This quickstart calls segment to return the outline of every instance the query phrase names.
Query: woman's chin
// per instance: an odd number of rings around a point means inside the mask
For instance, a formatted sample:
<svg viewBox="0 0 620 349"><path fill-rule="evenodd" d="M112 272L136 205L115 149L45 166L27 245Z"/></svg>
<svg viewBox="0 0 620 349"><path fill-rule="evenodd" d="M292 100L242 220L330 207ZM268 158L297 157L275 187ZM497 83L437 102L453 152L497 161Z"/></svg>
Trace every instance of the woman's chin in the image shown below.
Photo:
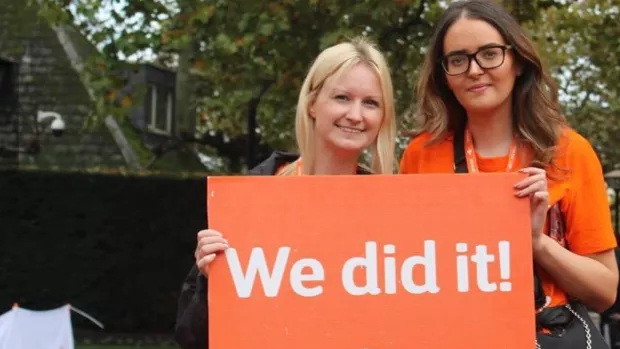
<svg viewBox="0 0 620 349"><path fill-rule="evenodd" d="M493 111L498 109L498 104L494 102L477 101L475 102L466 104L465 106L465 110L466 110L468 114L474 113L475 114L485 114Z"/></svg>
<svg viewBox="0 0 620 349"><path fill-rule="evenodd" d="M352 155L357 155L367 148L370 145L365 142L361 142L356 140L347 139L345 140L338 140L333 142L333 147L337 152L342 153L349 153Z"/></svg>

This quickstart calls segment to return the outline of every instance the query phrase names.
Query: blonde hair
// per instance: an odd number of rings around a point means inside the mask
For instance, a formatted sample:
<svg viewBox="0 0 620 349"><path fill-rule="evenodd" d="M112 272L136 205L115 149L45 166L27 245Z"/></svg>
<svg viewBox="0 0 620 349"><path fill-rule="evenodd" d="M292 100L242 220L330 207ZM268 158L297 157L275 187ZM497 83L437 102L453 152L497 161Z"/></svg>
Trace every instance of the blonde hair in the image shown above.
<svg viewBox="0 0 620 349"><path fill-rule="evenodd" d="M338 76L360 63L366 64L375 71L379 78L383 96L383 119L375 142L370 148L370 170L377 174L393 174L395 170L394 154L395 150L396 122L393 98L393 87L390 72L386 61L382 53L368 39L357 37L350 41L334 45L321 52L312 64L301 88L298 100L295 123L297 144L302 163L303 174L311 174L316 159L315 145L314 119L309 116L309 107L314 102L326 79L332 76ZM297 164L293 163L283 168L279 175L290 175L295 173Z"/></svg>

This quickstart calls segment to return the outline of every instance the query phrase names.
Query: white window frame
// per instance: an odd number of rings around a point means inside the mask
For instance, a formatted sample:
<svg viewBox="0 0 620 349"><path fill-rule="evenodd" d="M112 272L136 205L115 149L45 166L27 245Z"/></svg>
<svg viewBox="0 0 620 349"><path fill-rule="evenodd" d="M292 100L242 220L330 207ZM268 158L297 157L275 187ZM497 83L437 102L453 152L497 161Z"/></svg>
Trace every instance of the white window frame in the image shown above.
<svg viewBox="0 0 620 349"><path fill-rule="evenodd" d="M157 127L157 87L154 85L150 85L151 89L151 102L150 115L148 115L148 128L150 132L166 135L170 135L172 132L172 120L174 111L173 108L173 101L172 92L167 92L166 111L166 129L161 129Z"/></svg>

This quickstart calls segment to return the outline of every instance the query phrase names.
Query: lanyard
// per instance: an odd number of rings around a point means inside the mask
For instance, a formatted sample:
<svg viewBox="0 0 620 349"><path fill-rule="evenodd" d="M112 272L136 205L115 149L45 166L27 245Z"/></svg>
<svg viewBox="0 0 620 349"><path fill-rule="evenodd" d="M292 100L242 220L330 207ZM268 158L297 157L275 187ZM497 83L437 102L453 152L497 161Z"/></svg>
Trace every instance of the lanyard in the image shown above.
<svg viewBox="0 0 620 349"><path fill-rule="evenodd" d="M479 170L472 138L470 133L467 128L465 131L465 155L467 160L467 164L469 172L474 173L480 172ZM506 168L506 172L512 171L515 162L517 151L517 144L514 138L513 139L510 146L508 162Z"/></svg>
<svg viewBox="0 0 620 349"><path fill-rule="evenodd" d="M303 174L303 170L302 165L301 158L298 159L288 165L284 165L280 166L276 172L276 174L280 174L283 170L289 166L290 166L294 165L295 167L291 175L298 176L304 175Z"/></svg>
<svg viewBox="0 0 620 349"><path fill-rule="evenodd" d="M303 171L301 157L297 160L296 159L295 174L295 175L299 176L303 175Z"/></svg>

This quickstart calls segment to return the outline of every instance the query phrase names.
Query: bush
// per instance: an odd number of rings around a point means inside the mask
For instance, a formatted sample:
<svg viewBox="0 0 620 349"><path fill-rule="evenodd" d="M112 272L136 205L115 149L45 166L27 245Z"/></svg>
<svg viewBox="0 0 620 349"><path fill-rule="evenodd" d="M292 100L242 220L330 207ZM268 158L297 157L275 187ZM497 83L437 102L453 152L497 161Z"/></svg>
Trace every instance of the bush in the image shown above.
<svg viewBox="0 0 620 349"><path fill-rule="evenodd" d="M144 177L131 177L69 173L23 172L19 173L0 173L0 230L0 271L0 311L5 312L15 302L28 309L47 309L70 303L93 316L105 324L107 330L118 332L170 332L174 326L177 301L183 279L192 264L196 232L205 227L205 180ZM92 324L78 316L73 316L75 327L93 328Z"/></svg>

